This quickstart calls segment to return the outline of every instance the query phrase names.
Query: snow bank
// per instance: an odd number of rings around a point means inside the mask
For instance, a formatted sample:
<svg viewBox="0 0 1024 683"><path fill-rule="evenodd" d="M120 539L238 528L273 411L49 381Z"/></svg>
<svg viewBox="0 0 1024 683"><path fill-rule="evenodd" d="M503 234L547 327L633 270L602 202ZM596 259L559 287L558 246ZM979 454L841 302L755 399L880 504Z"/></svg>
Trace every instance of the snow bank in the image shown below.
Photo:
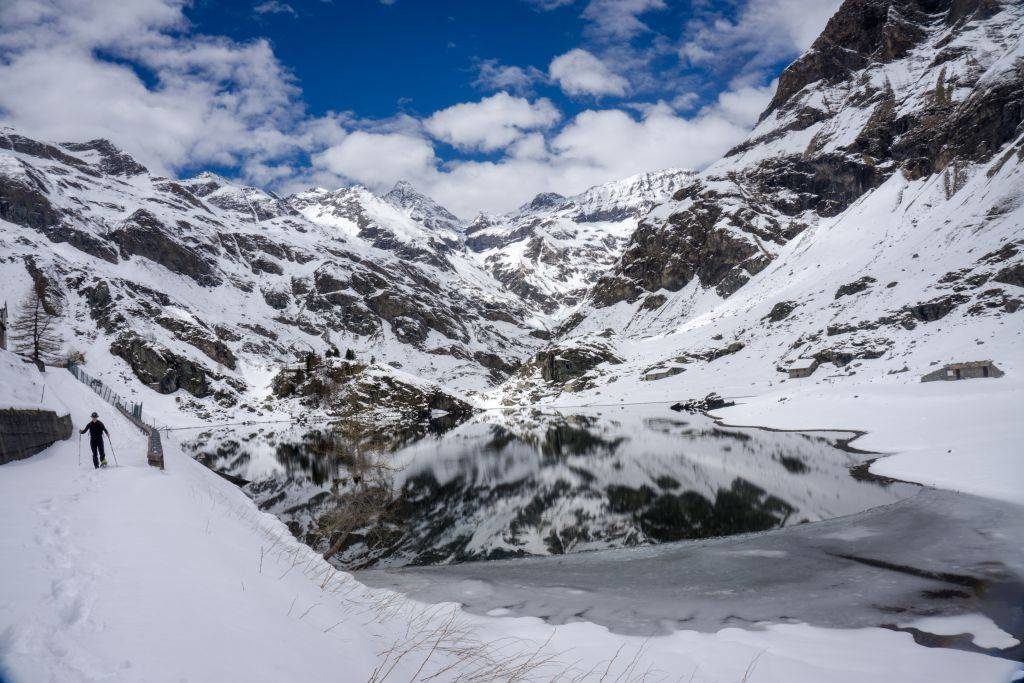
<svg viewBox="0 0 1024 683"><path fill-rule="evenodd" d="M853 444L861 449L891 454L877 460L871 467L871 473L998 499L1024 505L1024 458L1021 454L1021 436L1024 425L1024 382L1009 376L995 380L986 379L908 384L867 384L847 386L809 385L804 388L787 387L742 400L736 407L715 411L726 423L765 426L778 429L847 429L868 432Z"/></svg>
<svg viewBox="0 0 1024 683"><path fill-rule="evenodd" d="M23 362L20 358L11 352L0 350L0 409L9 408L47 410L53 410L66 415L66 410L61 411L61 404L55 400L54 396L46 391L43 377L33 365ZM49 372L66 372L63 370L51 368Z"/></svg>
<svg viewBox="0 0 1024 683"><path fill-rule="evenodd" d="M11 521L0 530L0 555L6 559L0 590L0 652L5 680L209 681L347 680L421 680L438 673L438 681L471 675L502 681L520 673L527 678L627 679L640 678L704 681L915 681L994 680L1010 676L1015 663L975 654L918 647L908 634L876 629L839 631L799 625L764 625L758 630L725 629L716 634L685 632L647 640L616 635L588 622L552 626L535 619L474 617L449 604L425 606L388 591L370 589L331 567L290 536L279 520L259 512L240 491L166 443L167 471L146 467L144 437L67 373L47 373L46 383L79 424L95 409L111 429L120 466L98 471L77 462L75 442L60 443L29 460L5 465L0 472L0 516Z"/></svg>

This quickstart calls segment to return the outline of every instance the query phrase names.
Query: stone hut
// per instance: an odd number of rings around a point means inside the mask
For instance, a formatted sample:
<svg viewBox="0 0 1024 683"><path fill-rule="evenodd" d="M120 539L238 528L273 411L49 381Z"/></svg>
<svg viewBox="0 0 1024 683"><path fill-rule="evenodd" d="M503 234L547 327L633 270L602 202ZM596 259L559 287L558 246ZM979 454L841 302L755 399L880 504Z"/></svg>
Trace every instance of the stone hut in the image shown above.
<svg viewBox="0 0 1024 683"><path fill-rule="evenodd" d="M948 364L943 367L922 376L921 382L938 381L951 381L963 379L977 378L1000 377L1005 374L990 360L983 360Z"/></svg>
<svg viewBox="0 0 1024 683"><path fill-rule="evenodd" d="M799 358L789 364L787 369L790 378L802 378L811 376L817 368L819 364L817 359L813 358Z"/></svg>

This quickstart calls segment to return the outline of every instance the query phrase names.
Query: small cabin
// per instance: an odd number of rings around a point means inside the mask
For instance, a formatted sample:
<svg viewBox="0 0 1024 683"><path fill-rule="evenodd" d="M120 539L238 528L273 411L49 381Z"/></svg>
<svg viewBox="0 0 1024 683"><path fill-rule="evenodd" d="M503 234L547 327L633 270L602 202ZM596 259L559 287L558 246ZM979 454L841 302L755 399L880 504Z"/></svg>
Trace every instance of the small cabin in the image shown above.
<svg viewBox="0 0 1024 683"><path fill-rule="evenodd" d="M938 381L951 381L975 378L1002 377L1004 373L990 360L950 363L941 368L922 376L921 382Z"/></svg>
<svg viewBox="0 0 1024 683"><path fill-rule="evenodd" d="M788 365L787 369L790 379L810 377L817 368L819 364L818 360L814 358L799 358Z"/></svg>

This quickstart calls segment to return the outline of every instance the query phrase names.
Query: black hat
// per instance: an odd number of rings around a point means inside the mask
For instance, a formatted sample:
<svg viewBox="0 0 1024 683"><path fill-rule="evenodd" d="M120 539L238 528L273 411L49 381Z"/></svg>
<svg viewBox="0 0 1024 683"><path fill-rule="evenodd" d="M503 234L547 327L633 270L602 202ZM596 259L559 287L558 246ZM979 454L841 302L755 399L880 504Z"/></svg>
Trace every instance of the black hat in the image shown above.
<svg viewBox="0 0 1024 683"><path fill-rule="evenodd" d="M99 415L95 412L94 411L91 415L92 418L97 418L98 416Z"/></svg>

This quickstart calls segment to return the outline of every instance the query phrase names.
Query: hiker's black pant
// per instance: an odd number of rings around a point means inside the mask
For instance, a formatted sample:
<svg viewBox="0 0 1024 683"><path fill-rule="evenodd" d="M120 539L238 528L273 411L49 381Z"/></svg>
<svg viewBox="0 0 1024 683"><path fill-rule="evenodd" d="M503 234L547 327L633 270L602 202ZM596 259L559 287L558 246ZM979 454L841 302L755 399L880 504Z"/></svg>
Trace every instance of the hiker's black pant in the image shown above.
<svg viewBox="0 0 1024 683"><path fill-rule="evenodd" d="M90 445L92 453L92 459L95 467L98 468L100 465L100 460L105 460L104 444L102 440L90 440Z"/></svg>

